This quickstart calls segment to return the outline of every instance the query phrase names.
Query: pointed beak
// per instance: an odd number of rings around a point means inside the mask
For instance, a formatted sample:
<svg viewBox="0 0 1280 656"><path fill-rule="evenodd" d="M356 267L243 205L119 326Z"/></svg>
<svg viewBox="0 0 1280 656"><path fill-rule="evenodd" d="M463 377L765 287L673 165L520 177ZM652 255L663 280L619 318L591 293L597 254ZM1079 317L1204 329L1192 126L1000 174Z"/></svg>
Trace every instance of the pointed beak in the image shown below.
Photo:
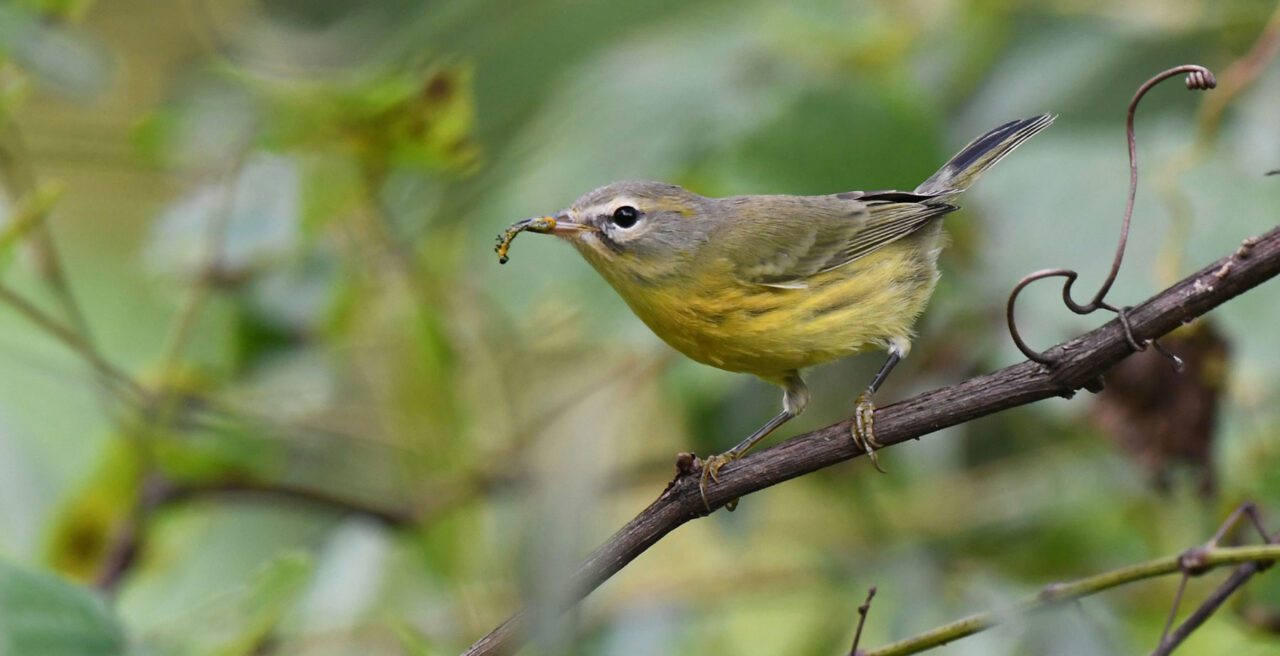
<svg viewBox="0 0 1280 656"><path fill-rule="evenodd" d="M579 233L586 232L591 232L597 230L593 226L572 221L564 211L553 216L544 217L539 220L550 226L546 233L564 237L572 236Z"/></svg>

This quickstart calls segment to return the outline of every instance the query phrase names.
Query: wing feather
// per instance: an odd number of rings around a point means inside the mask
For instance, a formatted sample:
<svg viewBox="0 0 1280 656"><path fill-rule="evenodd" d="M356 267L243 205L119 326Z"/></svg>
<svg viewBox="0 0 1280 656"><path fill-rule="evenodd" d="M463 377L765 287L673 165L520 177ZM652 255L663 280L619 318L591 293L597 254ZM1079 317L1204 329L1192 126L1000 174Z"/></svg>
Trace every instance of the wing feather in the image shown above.
<svg viewBox="0 0 1280 656"><path fill-rule="evenodd" d="M736 276L744 282L783 288L804 288L809 277L846 265L918 230L940 216L955 210L954 206L933 200L932 196L891 191L870 193L856 192L820 197L760 196L721 199L725 215L732 218L733 230L722 230L716 238L725 245Z"/></svg>

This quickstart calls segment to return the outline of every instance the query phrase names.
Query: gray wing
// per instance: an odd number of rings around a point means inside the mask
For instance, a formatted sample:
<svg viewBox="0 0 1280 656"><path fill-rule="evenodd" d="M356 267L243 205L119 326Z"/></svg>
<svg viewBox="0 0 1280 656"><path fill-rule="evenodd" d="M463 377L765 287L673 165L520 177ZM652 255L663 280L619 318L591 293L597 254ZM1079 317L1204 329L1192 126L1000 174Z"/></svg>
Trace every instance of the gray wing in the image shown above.
<svg viewBox="0 0 1280 656"><path fill-rule="evenodd" d="M817 197L758 196L722 199L735 225L729 245L737 277L744 282L786 288L804 288L809 277L847 264L918 230L940 216L955 210L954 206L941 202L932 202L934 197L903 192L853 192ZM751 211L743 211L749 203Z"/></svg>

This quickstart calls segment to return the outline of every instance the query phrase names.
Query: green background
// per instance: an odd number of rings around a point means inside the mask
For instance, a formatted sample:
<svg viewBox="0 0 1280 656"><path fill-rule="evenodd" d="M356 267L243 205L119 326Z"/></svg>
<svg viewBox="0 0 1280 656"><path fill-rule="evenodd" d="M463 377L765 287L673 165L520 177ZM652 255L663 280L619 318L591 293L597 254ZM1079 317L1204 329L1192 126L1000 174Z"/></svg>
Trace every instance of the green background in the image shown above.
<svg viewBox="0 0 1280 656"><path fill-rule="evenodd" d="M1268 27L1270 2L1005 0L737 2L706 0L628 2L453 0L435 2L12 0L0 4L0 281L79 335L146 392L144 400L103 382L82 357L8 305L0 305L0 654L442 654L459 652L524 602L545 602L580 558L662 491L677 451L721 452L772 415L781 395L766 383L693 364L660 343L571 249L546 237L521 237L505 267L492 254L492 237L514 220L558 210L585 191L618 179L664 179L710 195L912 188L969 139L1009 119L1052 111L1059 121L982 179L951 218L942 280L911 353L878 398L886 403L1021 360L1003 325L1006 294L1024 273L1046 267L1078 267L1080 298L1099 285L1111 257L1127 184L1123 113L1136 85L1167 66L1199 62L1224 75ZM1253 499L1280 529L1280 307L1273 282L1212 314L1228 354L1211 356L1189 385L1220 404L1215 432L1194 435L1193 458L1170 468L1161 490L1148 463L1120 447L1099 397L1085 393L1017 409L883 452L884 476L859 459L745 498L740 509L681 527L595 593L563 623L545 626L533 654L845 654L866 588L879 589L861 644L872 647L1063 581L1200 544L1239 501ZM1137 120L1143 174L1128 261L1109 299L1131 305L1276 224L1280 160L1280 69L1266 62L1246 87L1190 94L1175 79L1151 93ZM1142 654L1155 646L1176 586L1174 577L1117 590L950 645L943 654ZM1269 573L1191 638L1186 654L1263 654L1278 649L1280 579ZM843 419L882 358L869 354L812 371L813 404L776 439ZM1022 295L1020 322L1031 343L1046 346L1103 322L1068 314L1050 282ZM140 550L109 593L89 592L132 527ZM1187 606L1209 590L1221 573L1191 583ZM57 289L60 262L83 323ZM1205 467L1217 473L1211 495L1199 483Z"/></svg>

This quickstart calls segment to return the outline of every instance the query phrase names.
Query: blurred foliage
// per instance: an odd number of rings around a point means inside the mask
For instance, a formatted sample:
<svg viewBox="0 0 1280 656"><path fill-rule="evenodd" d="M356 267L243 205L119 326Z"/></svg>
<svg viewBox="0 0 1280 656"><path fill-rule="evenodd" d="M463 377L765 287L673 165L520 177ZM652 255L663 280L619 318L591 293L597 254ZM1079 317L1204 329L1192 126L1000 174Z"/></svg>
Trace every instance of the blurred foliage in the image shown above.
<svg viewBox="0 0 1280 656"><path fill-rule="evenodd" d="M651 0L645 2L202 0L172 3L7 0L0 10L0 280L75 338L69 343L9 305L0 305L0 653L268 654L455 654L522 603L545 603L578 559L662 490L677 451L720 452L772 415L779 393L763 383L686 362L652 337L587 265L551 239L524 239L505 268L491 256L491 237L513 220L564 207L582 192L617 179L667 179L709 195L911 188L971 136L1014 117L1054 111L1059 122L984 178L952 220L943 278L912 353L882 394L887 402L1018 360L1002 324L1006 292L1026 271L1063 265L1083 271L1082 290L1103 279L1127 184L1122 111L1137 84L1168 65L1199 61L1221 72L1251 48L1276 8L1263 0L1095 2L807 0L795 3ZM1218 310L1202 385L1151 372L1114 386L1100 410L1086 395L1006 412L885 452L886 477L858 462L801 478L670 535L562 622L545 622L535 654L837 654L846 651L867 586L880 588L861 644L873 646L1021 596L1045 584L1180 550L1204 540L1232 506L1248 497L1280 517L1280 305L1267 285ZM1137 120L1145 179L1165 179L1140 189L1131 252L1110 300L1129 304L1275 224L1280 158L1280 67L1267 66L1230 101L1200 150L1187 151L1209 101L1169 86L1154 92ZM1155 645L1177 582L1141 583L959 642L943 653L1134 653ZM1187 653L1242 654L1274 651L1280 580L1270 572L1192 637ZM791 432L842 419L879 362L877 355L819 368L810 379L815 401ZM1019 321L1031 341L1046 345L1094 324L1065 312L1047 287L1023 295ZM1157 399L1175 398L1177 385L1217 412L1175 422L1214 428L1171 437ZM1153 472L1105 437L1193 446L1160 463L1161 489L1147 484ZM109 580L109 606L48 570L85 582ZM124 383L85 362L99 356L125 374ZM1211 497L1195 485L1204 470L1218 483ZM124 571L112 571L125 546L138 549ZM1210 588L1213 576L1192 582L1188 600Z"/></svg>
<svg viewBox="0 0 1280 656"><path fill-rule="evenodd" d="M0 654L40 654L50 656L69 656L85 654L113 655L126 653L126 643L120 626L102 602L86 590L63 581L50 573L21 569L5 561L0 561Z"/></svg>
<svg viewBox="0 0 1280 656"><path fill-rule="evenodd" d="M228 655L253 653L269 643L271 634L287 613L298 601L313 573L311 558L296 553L282 555L269 562L239 589L229 590L196 606L171 615L160 626L151 628L143 635L148 648L157 653Z"/></svg>
<svg viewBox="0 0 1280 656"><path fill-rule="evenodd" d="M115 441L108 445L96 471L88 472L80 487L59 512L50 528L46 559L49 564L60 572L87 583L93 581L108 554L113 537L128 525L131 513L135 511L141 489L143 469L133 446L122 441Z"/></svg>

